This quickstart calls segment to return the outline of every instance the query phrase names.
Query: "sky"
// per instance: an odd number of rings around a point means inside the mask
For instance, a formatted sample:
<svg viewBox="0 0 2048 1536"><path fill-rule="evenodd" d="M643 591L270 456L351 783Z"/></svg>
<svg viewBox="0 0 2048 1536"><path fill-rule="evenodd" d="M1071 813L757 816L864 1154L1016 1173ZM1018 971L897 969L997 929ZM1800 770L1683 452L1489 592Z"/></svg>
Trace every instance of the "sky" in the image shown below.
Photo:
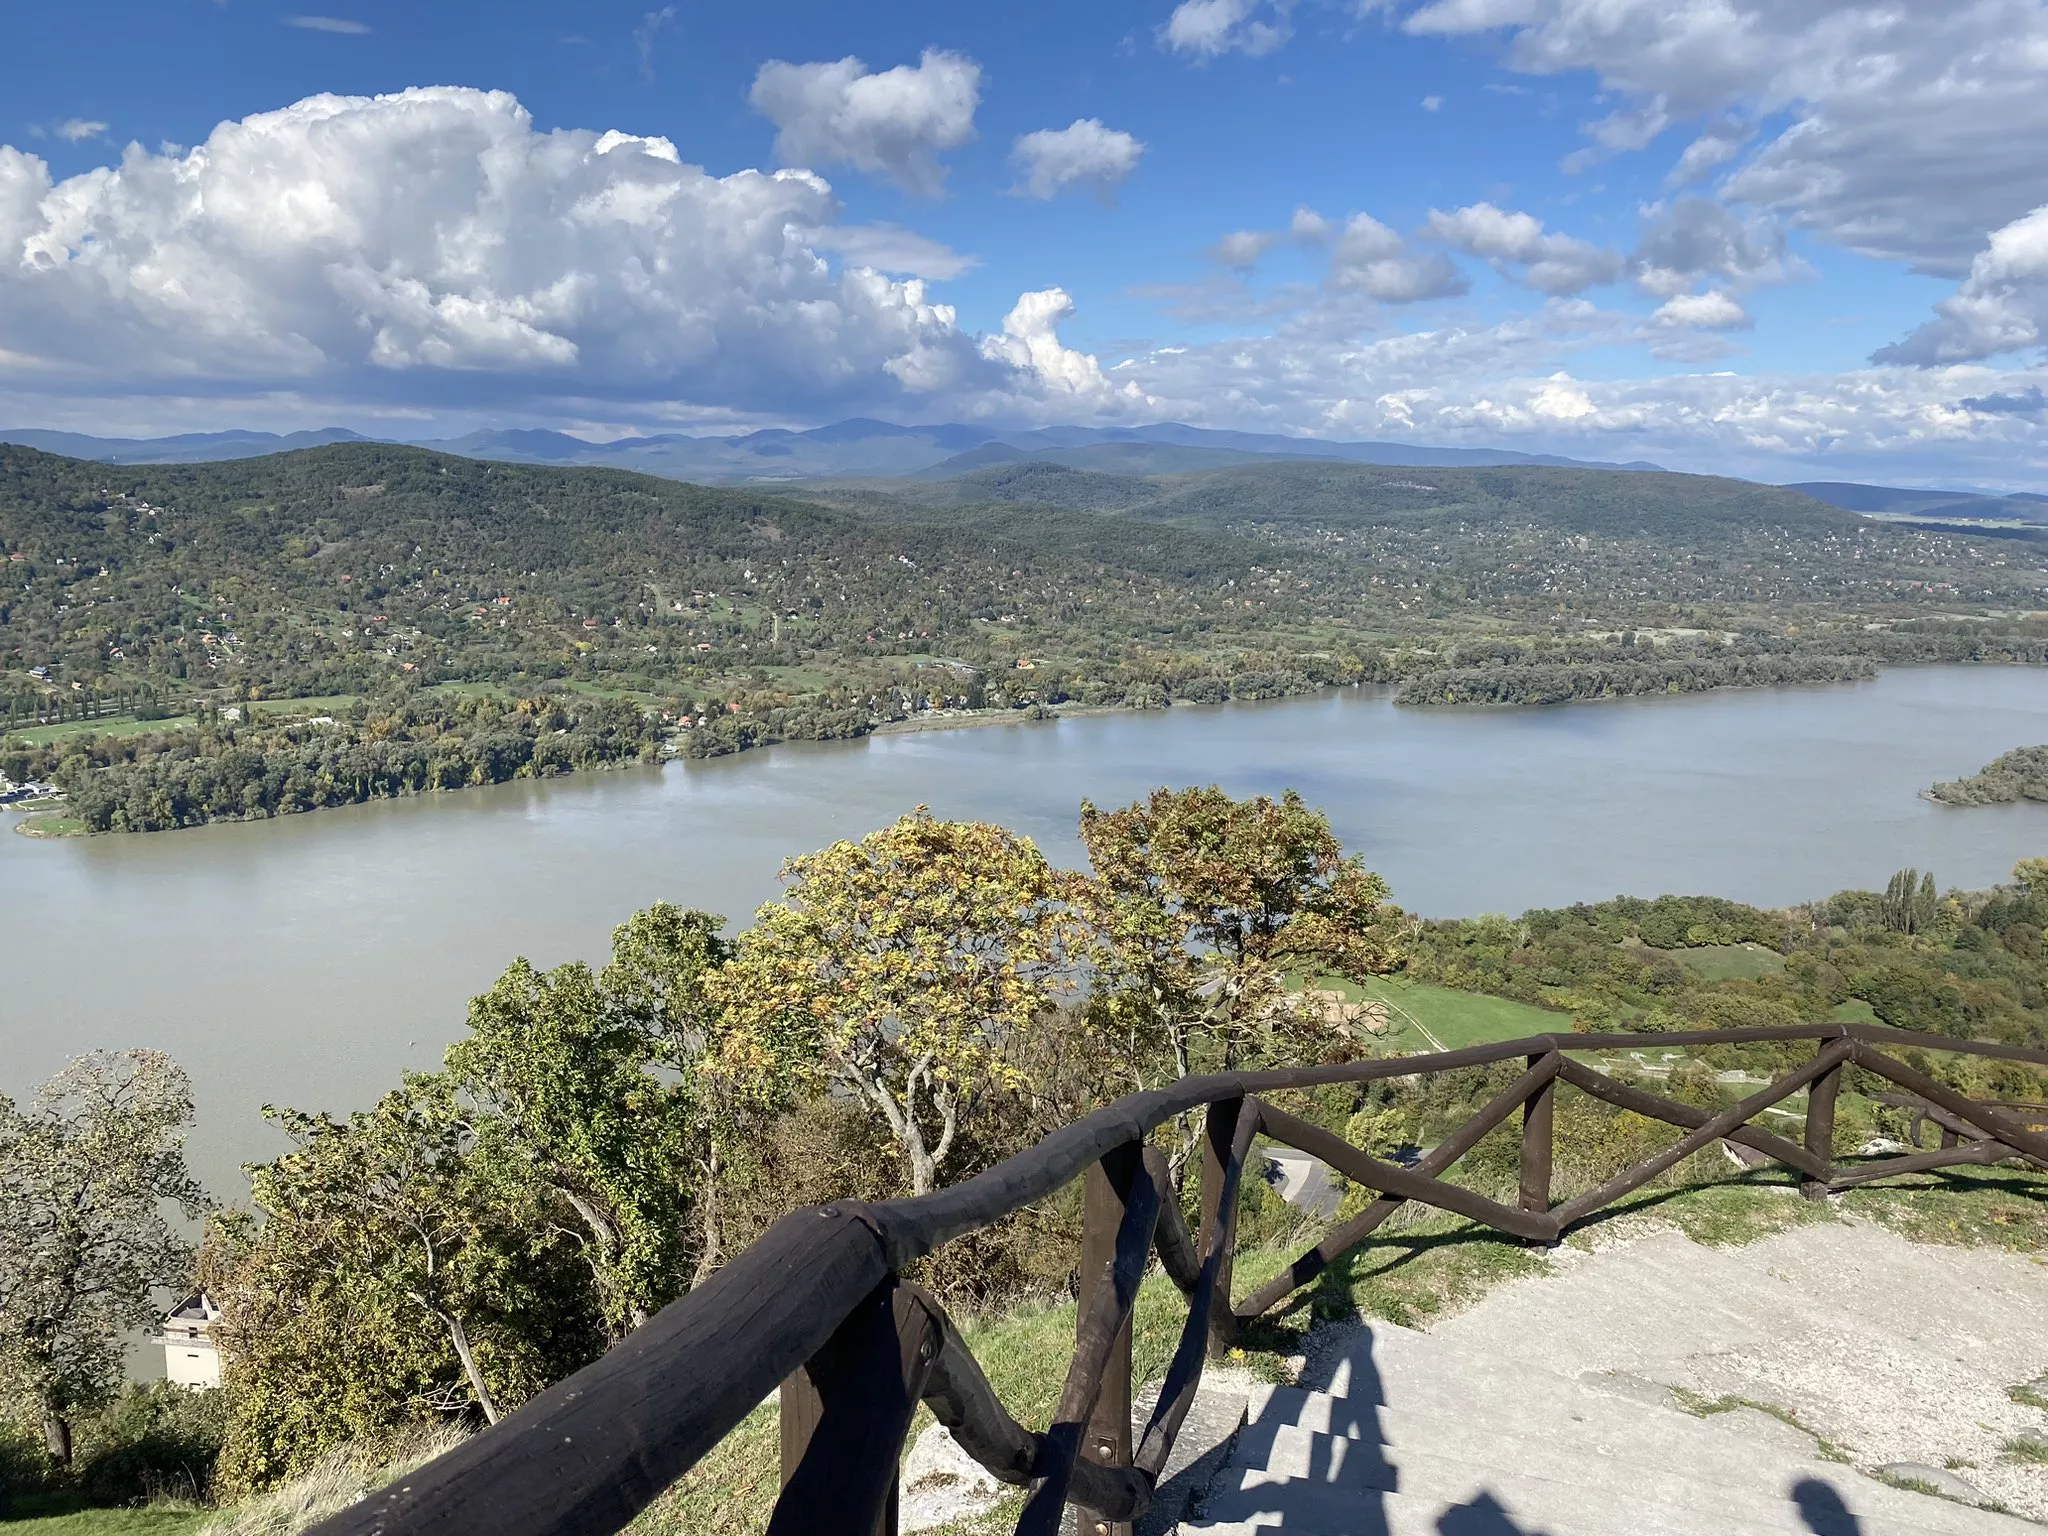
<svg viewBox="0 0 2048 1536"><path fill-rule="evenodd" d="M1566 454L1776 480L1827 478L2048 490L2048 0L1038 0L1030 6L938 2L361 0L0 0L0 425L122 434L339 425L386 437L540 425L591 437L883 420L1196 426Z"/></svg>

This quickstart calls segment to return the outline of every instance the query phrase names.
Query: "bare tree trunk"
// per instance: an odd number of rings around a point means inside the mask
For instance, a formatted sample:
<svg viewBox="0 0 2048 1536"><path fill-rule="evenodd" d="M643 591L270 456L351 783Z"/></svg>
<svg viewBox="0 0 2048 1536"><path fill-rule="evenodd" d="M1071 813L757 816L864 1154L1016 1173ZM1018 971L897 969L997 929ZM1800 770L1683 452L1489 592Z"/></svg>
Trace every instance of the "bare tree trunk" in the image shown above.
<svg viewBox="0 0 2048 1536"><path fill-rule="evenodd" d="M52 1460L61 1468L68 1469L73 1461L73 1441L71 1425L67 1416L58 1409L52 1401L46 1398L42 1406L43 1426L47 1451Z"/></svg>
<svg viewBox="0 0 2048 1536"><path fill-rule="evenodd" d="M447 1314L445 1319L453 1344L474 1392L489 1424L495 1425L501 1417L500 1411L478 1366L465 1328L459 1318Z"/></svg>
<svg viewBox="0 0 2048 1536"><path fill-rule="evenodd" d="M500 1420L501 1413L476 1361L473 1348L465 1327L459 1317L433 1305L418 1293L413 1293L413 1299L440 1320L446 1328L472 1391L489 1424L494 1425Z"/></svg>
<svg viewBox="0 0 2048 1536"><path fill-rule="evenodd" d="M617 1262L622 1245L616 1226L596 1205L573 1189L558 1184L561 1193L576 1211L592 1235L597 1256L587 1260L600 1291L617 1295L620 1290ZM626 1333L635 1330L647 1321L648 1312L636 1299L626 1303ZM615 1344L623 1334L616 1334L612 1339Z"/></svg>
<svg viewBox="0 0 2048 1536"><path fill-rule="evenodd" d="M860 1089L876 1104L904 1153L910 1169L914 1195L929 1194L935 1186L935 1167L927 1151L922 1131L916 1120L914 1091L919 1069L914 1069L906 1082L904 1103L898 1104L879 1072L860 1075L855 1079Z"/></svg>
<svg viewBox="0 0 2048 1536"><path fill-rule="evenodd" d="M700 1256L692 1279L692 1288L704 1283L722 1262L722 1216L719 1200L719 1181L722 1175L722 1163L715 1141L709 1152L706 1165L706 1181L700 1198L701 1214Z"/></svg>

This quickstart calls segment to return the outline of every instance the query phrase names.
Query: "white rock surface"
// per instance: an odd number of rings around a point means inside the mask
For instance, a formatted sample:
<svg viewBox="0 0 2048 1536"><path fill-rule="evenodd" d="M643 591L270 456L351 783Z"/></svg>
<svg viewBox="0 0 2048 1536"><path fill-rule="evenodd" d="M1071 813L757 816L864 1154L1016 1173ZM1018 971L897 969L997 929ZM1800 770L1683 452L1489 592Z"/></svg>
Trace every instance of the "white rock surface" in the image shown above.
<svg viewBox="0 0 2048 1536"><path fill-rule="evenodd" d="M1255 1394L1249 1423L1181 1531L1230 1536L1274 1530L1304 1536L2020 1536L2039 1527L1977 1505L1990 1500L2038 1519L2048 1516L2048 1473L2001 1453L2005 1439L2048 1434L2048 1412L2011 1401L2006 1387L2038 1377L2048 1360L2048 1266L2028 1255L1915 1246L1877 1227L1830 1221L1737 1249L1705 1249L1670 1231L1603 1240L1594 1252L1560 1250L1545 1275L1509 1284L1427 1334L1380 1324L1326 1328L1310 1338L1300 1386ZM1890 1485L1905 1463L1948 1498ZM1729 1398L1743 1405L1701 1416L1682 1409Z"/></svg>
<svg viewBox="0 0 2048 1536"><path fill-rule="evenodd" d="M1003 1485L965 1453L943 1425L930 1425L913 1444L902 1473L899 1506L899 1530L907 1536L991 1511L999 1499Z"/></svg>

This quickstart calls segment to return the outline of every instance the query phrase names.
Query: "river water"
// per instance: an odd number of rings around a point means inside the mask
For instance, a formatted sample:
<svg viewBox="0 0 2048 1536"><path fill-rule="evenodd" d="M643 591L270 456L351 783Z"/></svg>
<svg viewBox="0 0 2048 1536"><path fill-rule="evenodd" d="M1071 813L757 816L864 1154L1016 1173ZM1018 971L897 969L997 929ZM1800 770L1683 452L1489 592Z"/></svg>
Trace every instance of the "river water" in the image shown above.
<svg viewBox="0 0 2048 1536"><path fill-rule="evenodd" d="M2009 748L2048 742L2048 669L1892 669L1870 683L1534 709L1412 710L1363 689L1305 700L1102 716L776 748L726 759L491 788L163 834L46 843L0 834L0 1090L20 1097L81 1049L146 1045L171 1051L194 1075L200 1109L192 1161L219 1198L246 1193L236 1165L277 1148L258 1111L265 1102L338 1110L364 1106L408 1068L430 1069L462 1026L465 1002L521 953L540 965L604 956L610 929L635 909L661 898L743 919L775 891L779 860L873 828L922 803L943 815L994 820L1034 836L1056 861L1078 861L1077 804L1125 802L1160 784L1218 783L1238 795L1298 788L1389 881L1402 905L1430 916L1505 911L1627 894L1710 893L1772 906L1883 881L1901 865L1933 870L1944 885L1979 886L2001 879L2019 857L2048 855L2048 804L1952 811L1916 797L1932 780L1967 775Z"/></svg>

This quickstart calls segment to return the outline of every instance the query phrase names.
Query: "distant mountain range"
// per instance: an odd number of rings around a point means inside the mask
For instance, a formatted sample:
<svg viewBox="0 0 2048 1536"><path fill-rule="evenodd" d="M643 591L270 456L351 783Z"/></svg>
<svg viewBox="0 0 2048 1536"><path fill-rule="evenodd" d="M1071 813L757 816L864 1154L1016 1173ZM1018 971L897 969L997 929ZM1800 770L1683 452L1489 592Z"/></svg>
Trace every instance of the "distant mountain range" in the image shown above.
<svg viewBox="0 0 2048 1536"><path fill-rule="evenodd" d="M1889 487L1839 482L1808 482L1786 486L1843 509L1876 516L1935 521L1975 521L2048 523L2048 495L2030 492L2002 493L1970 489L1940 490Z"/></svg>
<svg viewBox="0 0 2048 1536"><path fill-rule="evenodd" d="M1200 429L1170 422L1134 428L1053 427L1017 432L960 424L903 426L862 418L804 431L769 429L731 436L655 435L595 443L546 429L480 430L452 440L411 440L418 446L473 458L552 465L599 465L710 484L876 477L946 478L1008 462L1047 461L1078 469L1138 474L1193 473L1266 460L1324 459L1394 466L1465 467L1520 465L1655 470L1653 463L1597 464L1562 457L1481 449L1424 448L1385 442L1347 442ZM76 458L123 464L207 462L260 456L333 443L370 440L345 428L284 434L238 431L143 439L106 438L37 429L0 430L0 440Z"/></svg>
<svg viewBox="0 0 2048 1536"><path fill-rule="evenodd" d="M1657 472L1662 466L1642 461L1612 463L1490 449L1433 448L1378 441L1340 441L1204 429L1171 422L1131 428L1062 426L1013 431L958 423L905 426L859 417L809 430L768 429L728 436L661 434L598 443L545 429L485 430L450 439L369 438L342 427L283 434L235 430L150 438L110 438L41 429L0 429L0 440L80 459L119 464L194 463L250 458L342 442L395 441L476 459L558 466L605 466L704 484L780 483L872 479L945 481L1007 466L1048 463L1098 474L1140 476L1199 474L1263 463L1315 460L1414 468L1555 467ZM2048 495L1967 489L1935 490L1821 481L1786 486L1834 506L1871 516L1936 521L2048 523Z"/></svg>
<svg viewBox="0 0 2048 1536"><path fill-rule="evenodd" d="M283 435L252 431L230 431L138 439L97 437L78 433L38 429L0 430L0 440L78 459L121 464L190 463L250 458L343 442L366 440L348 429L328 428Z"/></svg>

